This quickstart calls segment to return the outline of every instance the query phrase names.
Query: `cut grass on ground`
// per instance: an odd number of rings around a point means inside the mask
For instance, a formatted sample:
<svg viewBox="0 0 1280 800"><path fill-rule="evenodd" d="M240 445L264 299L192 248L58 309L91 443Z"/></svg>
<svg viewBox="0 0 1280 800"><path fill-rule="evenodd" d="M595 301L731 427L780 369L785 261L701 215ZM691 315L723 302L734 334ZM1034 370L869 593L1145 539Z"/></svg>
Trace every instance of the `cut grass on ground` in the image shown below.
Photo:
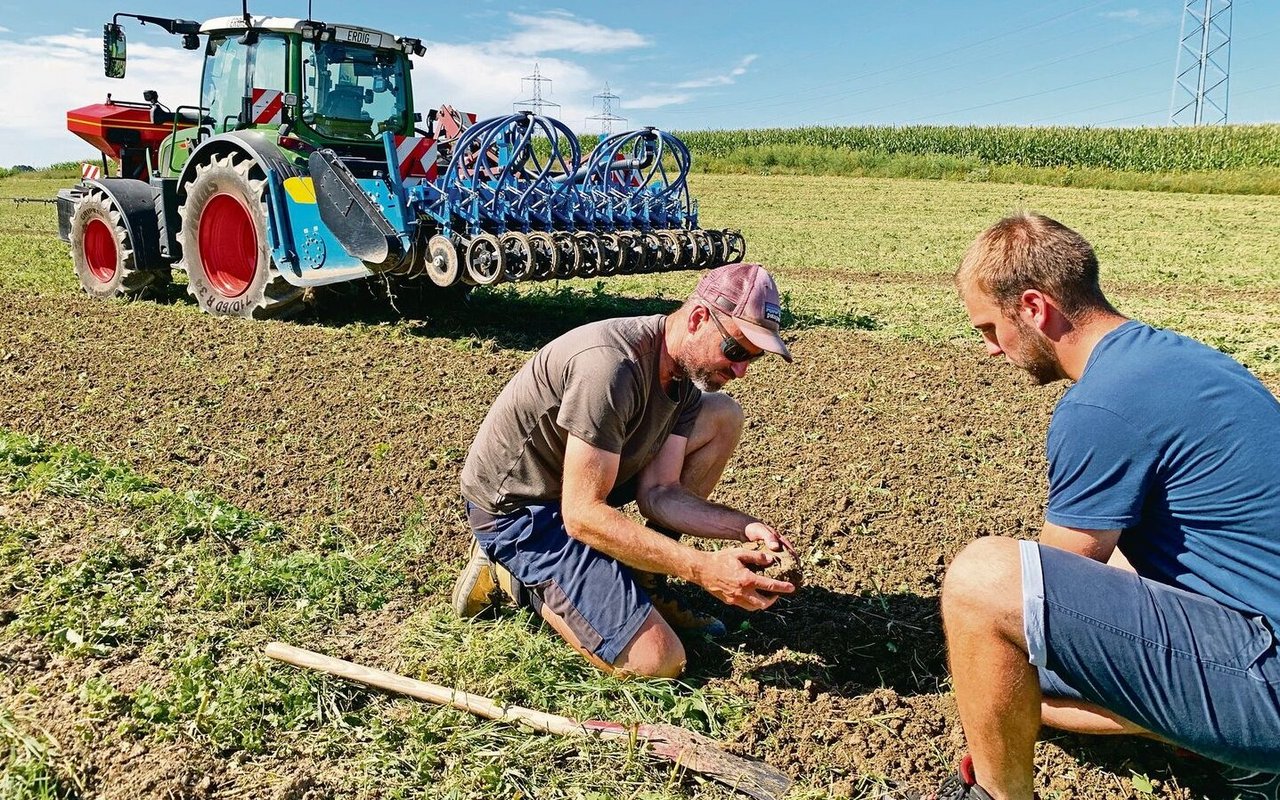
<svg viewBox="0 0 1280 800"><path fill-rule="evenodd" d="M425 580L402 569L410 550L431 548L430 535L412 528L382 548L359 548L339 529L319 541L298 541L296 533L202 493L175 491L79 451L0 431L0 653L30 653L95 669L74 669L57 693L74 699L75 718L41 720L78 738L58 743L30 721L30 705L39 703L41 671L16 669L0 686L0 782L5 797L69 797L94 788L92 775L77 774L70 753L78 749L188 741L227 756L242 753L280 770L312 754L350 765L353 792L368 797L420 796L423 782L436 783L439 797L556 796L562 787L596 785L603 797L686 797L679 778L621 746L559 740L477 720L463 713L381 695L268 661L261 653L264 643L277 638L324 651L350 647L351 636L334 636L358 618L368 621L391 602L408 611L404 629L377 631L371 651L341 654L372 659L388 668L513 703L583 718L666 721L715 736L724 735L745 712L741 702L710 688L663 680L618 681L599 673L521 613L474 624L459 621L443 603L416 614L413 605L441 592L452 570L443 568Z"/></svg>

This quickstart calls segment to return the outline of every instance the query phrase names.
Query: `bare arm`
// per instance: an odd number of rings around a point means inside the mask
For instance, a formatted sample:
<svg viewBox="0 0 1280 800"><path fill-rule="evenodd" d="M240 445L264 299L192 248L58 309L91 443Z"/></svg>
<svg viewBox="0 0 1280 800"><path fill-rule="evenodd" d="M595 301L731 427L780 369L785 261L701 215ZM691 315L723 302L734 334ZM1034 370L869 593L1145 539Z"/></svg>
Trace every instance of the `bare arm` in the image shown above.
<svg viewBox="0 0 1280 800"><path fill-rule="evenodd" d="M1086 530L1061 526L1045 521L1039 539L1040 543L1088 557L1094 560L1118 566L1128 565L1123 556L1116 547L1121 530Z"/></svg>
<svg viewBox="0 0 1280 800"><path fill-rule="evenodd" d="M680 481L688 438L671 434L656 457L639 474L636 503L642 515L670 529L698 537L739 541L761 541L776 552L784 547L794 552L794 546L770 525L754 517L723 505L711 502L688 490Z"/></svg>
<svg viewBox="0 0 1280 800"><path fill-rule="evenodd" d="M634 568L673 575L700 585L723 602L751 610L767 608L776 600L777 594L794 592L794 585L752 572L747 565L767 566L773 558L764 552L735 549L706 552L693 549L633 521L605 501L617 477L619 456L593 446L571 434L566 448L562 498L562 511L566 529L570 536Z"/></svg>

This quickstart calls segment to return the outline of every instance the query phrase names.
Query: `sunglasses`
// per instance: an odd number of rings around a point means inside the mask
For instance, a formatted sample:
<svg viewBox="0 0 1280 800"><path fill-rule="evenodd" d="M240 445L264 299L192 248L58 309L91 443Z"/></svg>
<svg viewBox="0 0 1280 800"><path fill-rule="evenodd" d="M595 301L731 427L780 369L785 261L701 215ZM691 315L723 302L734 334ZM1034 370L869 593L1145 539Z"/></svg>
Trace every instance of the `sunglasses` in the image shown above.
<svg viewBox="0 0 1280 800"><path fill-rule="evenodd" d="M735 338L729 334L719 321L715 312L710 308L704 306L722 336L721 349L722 353L727 360L734 363L749 363L763 356L766 352L751 353Z"/></svg>

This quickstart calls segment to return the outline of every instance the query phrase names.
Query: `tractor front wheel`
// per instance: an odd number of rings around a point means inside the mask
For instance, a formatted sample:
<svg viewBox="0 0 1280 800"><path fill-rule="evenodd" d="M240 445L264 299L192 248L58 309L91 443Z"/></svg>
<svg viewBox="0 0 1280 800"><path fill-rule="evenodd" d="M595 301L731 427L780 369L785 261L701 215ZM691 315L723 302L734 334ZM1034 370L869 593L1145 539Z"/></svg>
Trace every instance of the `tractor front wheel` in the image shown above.
<svg viewBox="0 0 1280 800"><path fill-rule="evenodd" d="M197 166L195 177L186 187L186 199L179 211L181 222L182 266L188 275L188 289L203 311L216 315L246 318L276 318L289 316L301 310L304 291L284 280L272 259L268 247L265 181L258 167L242 154L216 156L207 163Z"/></svg>
<svg viewBox="0 0 1280 800"><path fill-rule="evenodd" d="M77 201L71 223L70 238L74 270L85 293L100 298L122 297L135 299L162 288L169 283L168 271L137 269L134 246L121 211L107 194L97 189L92 189Z"/></svg>

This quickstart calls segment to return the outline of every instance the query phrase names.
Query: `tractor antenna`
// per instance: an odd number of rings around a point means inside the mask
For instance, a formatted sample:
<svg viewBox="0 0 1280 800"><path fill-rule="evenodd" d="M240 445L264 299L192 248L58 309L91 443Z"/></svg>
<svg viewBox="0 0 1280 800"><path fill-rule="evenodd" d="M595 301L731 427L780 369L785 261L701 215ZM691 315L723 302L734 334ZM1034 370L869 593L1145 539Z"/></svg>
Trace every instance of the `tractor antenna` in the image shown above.
<svg viewBox="0 0 1280 800"><path fill-rule="evenodd" d="M308 0L308 12L307 19L309 22L312 18L312 0Z"/></svg>
<svg viewBox="0 0 1280 800"><path fill-rule="evenodd" d="M243 17L244 23L246 27L251 27L251 19L250 14L248 8L248 0L242 0Z"/></svg>

